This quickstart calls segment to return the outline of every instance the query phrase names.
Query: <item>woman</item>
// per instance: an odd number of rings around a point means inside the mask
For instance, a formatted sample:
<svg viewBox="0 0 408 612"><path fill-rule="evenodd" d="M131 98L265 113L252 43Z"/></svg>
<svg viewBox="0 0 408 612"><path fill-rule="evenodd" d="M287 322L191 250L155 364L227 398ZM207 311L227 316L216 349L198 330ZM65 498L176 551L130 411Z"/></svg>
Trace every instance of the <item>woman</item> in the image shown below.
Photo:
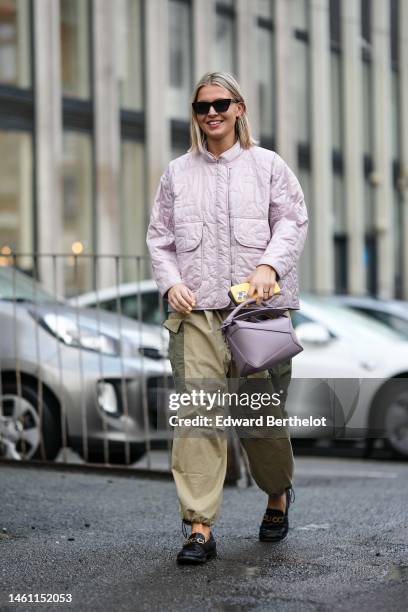
<svg viewBox="0 0 408 612"><path fill-rule="evenodd" d="M153 274L161 294L169 300L169 315L164 325L170 332L169 354L177 393L228 389L231 381L240 377L219 327L234 306L228 295L230 285L250 281L249 296L258 298L253 308L258 308L262 300L273 309L271 316L283 313L290 317L290 309L299 309L296 263L303 249L307 233L308 217L301 186L292 171L277 153L260 147L252 137L244 97L235 78L227 72L205 73L192 93L191 146L187 153L171 161L162 175L153 206L147 234L147 244L151 255ZM185 524L191 525L191 533L177 557L178 563L202 563L216 556L216 544L211 529L218 516L227 464L227 442L223 427L182 425L175 428L172 452L172 470L176 485L184 534ZM280 542L288 533L288 508L292 500L293 454L288 432L284 427L276 437L245 437L240 440L246 450L254 480L269 496L259 534L260 541ZM282 393L278 416L285 416L285 401L291 374L291 359L273 369L254 375ZM179 422L187 416L209 415L208 407L190 403L178 409ZM223 413L222 405L212 407L211 414ZM273 297L275 282L279 281L280 292Z"/></svg>

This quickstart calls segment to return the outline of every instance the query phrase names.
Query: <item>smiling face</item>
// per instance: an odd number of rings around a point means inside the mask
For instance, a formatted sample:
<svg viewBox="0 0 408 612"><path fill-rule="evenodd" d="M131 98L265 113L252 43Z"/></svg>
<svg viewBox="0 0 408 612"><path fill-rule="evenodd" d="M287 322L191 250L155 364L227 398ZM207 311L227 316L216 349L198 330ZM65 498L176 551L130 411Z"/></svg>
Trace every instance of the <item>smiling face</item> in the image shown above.
<svg viewBox="0 0 408 612"><path fill-rule="evenodd" d="M235 125L236 119L244 113L245 108L243 102L235 103L231 102L227 112L217 113L212 105L207 115L195 115L201 129L207 137L207 142L214 141L230 141L233 143L235 139ZM224 87L217 85L206 85L201 87L196 97L196 101L205 101L212 102L218 99L233 99L234 97L232 93Z"/></svg>

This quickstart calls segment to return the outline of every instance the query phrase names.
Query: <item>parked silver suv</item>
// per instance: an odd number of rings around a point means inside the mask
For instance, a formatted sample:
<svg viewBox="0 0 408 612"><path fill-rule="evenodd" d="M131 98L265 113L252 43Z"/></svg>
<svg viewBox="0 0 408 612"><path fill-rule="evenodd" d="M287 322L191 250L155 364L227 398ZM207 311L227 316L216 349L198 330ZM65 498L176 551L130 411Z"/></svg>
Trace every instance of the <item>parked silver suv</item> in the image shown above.
<svg viewBox="0 0 408 612"><path fill-rule="evenodd" d="M90 461L106 460L111 463L138 460L145 452L147 438L153 443L161 437L157 430L158 412L167 404L166 399L171 380L171 368L167 356L167 335L156 326L139 323L126 317L92 309L78 308L52 296L36 281L12 267L0 267L0 322L2 332L0 338L0 453L18 459L42 458L54 460L62 446L69 446Z"/></svg>

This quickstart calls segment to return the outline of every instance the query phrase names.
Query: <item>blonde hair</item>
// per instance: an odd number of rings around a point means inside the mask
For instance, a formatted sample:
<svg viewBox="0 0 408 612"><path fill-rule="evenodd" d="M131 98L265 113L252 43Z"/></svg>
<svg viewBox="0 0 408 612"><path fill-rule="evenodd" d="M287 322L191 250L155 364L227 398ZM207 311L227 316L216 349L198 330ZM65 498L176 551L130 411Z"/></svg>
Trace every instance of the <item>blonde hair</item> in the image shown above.
<svg viewBox="0 0 408 612"><path fill-rule="evenodd" d="M229 91L233 99L242 102L244 106L244 112L241 117L238 117L235 124L235 131L236 135L239 139L242 148L249 149L251 146L260 144L252 137L247 112L247 107L242 92L238 83L232 74L227 72L208 72L203 75L194 88L190 102L195 102L199 91L202 86L209 85L218 85L223 87ZM199 125L194 111L190 103L191 118L190 131L191 145L187 152L197 153L205 151L206 136Z"/></svg>

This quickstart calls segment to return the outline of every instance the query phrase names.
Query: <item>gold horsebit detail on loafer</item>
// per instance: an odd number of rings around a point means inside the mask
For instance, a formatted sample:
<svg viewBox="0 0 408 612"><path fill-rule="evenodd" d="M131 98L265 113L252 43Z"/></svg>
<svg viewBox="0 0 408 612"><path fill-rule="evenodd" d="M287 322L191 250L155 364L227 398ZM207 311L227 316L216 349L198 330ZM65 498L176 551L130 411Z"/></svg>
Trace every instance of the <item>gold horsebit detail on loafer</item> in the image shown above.
<svg viewBox="0 0 408 612"><path fill-rule="evenodd" d="M185 539L184 545L191 543L205 544L205 538L203 542L201 538L200 539L192 538L192 535L189 536L189 537Z"/></svg>

